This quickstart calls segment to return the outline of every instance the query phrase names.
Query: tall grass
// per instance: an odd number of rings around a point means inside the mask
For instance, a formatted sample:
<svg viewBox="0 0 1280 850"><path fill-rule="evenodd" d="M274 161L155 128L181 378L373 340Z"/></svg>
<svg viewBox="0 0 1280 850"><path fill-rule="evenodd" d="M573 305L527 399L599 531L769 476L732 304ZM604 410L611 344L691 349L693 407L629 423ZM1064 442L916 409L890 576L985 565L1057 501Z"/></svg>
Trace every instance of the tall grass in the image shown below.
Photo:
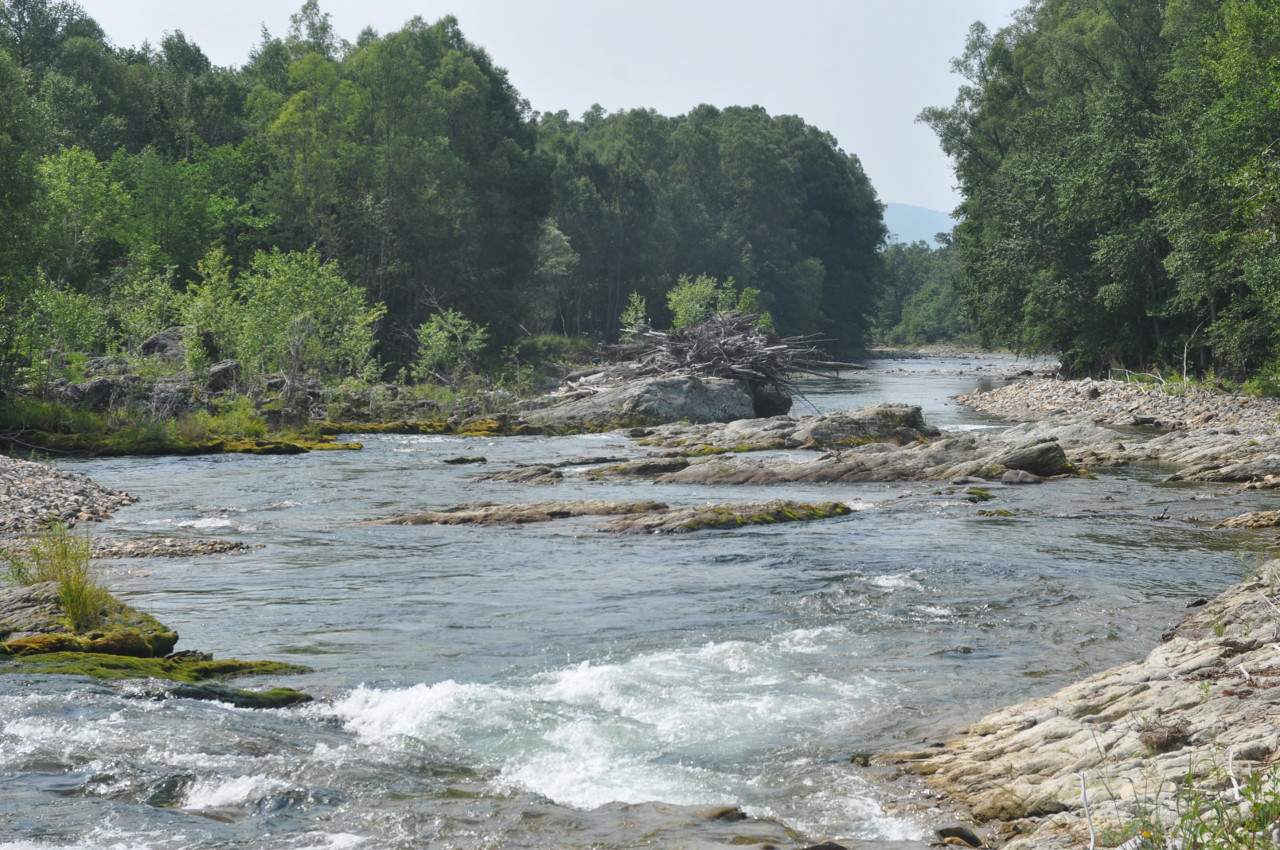
<svg viewBox="0 0 1280 850"><path fill-rule="evenodd" d="M1135 838L1121 846L1127 848L1195 848L1199 850L1272 850L1280 845L1280 769L1273 767L1264 772L1251 772L1238 781L1229 767L1226 771L1211 777L1212 782L1198 784L1189 777L1180 787L1173 801L1176 818L1172 823L1153 818L1141 820Z"/></svg>
<svg viewBox="0 0 1280 850"><path fill-rule="evenodd" d="M48 581L56 582L67 625L74 632L85 632L102 621L113 599L105 589L97 583L90 561L91 543L88 532L75 533L59 522L51 525L34 539L25 557L7 550L0 550L0 556L6 563L5 580L15 584L32 584Z"/></svg>

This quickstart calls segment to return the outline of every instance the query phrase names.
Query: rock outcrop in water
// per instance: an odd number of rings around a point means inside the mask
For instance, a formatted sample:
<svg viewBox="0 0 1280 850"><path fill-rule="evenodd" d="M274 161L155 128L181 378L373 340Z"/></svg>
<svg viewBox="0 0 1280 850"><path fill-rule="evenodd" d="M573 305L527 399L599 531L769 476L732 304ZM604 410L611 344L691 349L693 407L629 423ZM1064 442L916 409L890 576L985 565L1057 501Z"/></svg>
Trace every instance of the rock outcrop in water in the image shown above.
<svg viewBox="0 0 1280 850"><path fill-rule="evenodd" d="M521 505L509 505L489 503L466 503L441 510L374 521L365 524L402 525L524 524L587 516L614 516L618 518L596 527L600 531L617 533L682 534L705 529L732 529L741 527L823 519L850 514L851 510L847 505L831 502L813 504L787 500L753 503L717 504L672 508L662 502L613 502L589 500L585 501L544 502Z"/></svg>
<svg viewBox="0 0 1280 850"><path fill-rule="evenodd" d="M699 423L726 422L755 416L754 402L744 382L723 378L657 377L636 379L586 396L527 410L520 418L534 427L598 430L685 421Z"/></svg>
<svg viewBox="0 0 1280 850"><path fill-rule="evenodd" d="M1050 850L1090 846L1090 831L1122 840L1144 822L1160 822L1174 831L1188 807L1187 793L1232 808L1241 804L1235 788L1280 761L1280 642L1280 609L1277 605L1280 561L1270 561L1251 579L1236 585L1211 602L1202 604L1144 659L1101 672L1052 694L997 711L974 723L939 749L882 756L879 761L895 764L969 807L976 819L995 823L1010 840L1006 850Z"/></svg>
<svg viewBox="0 0 1280 850"><path fill-rule="evenodd" d="M109 597L102 619L88 631L76 632L68 628L57 582L41 582L37 584L0 587L0 674L61 674L82 675L102 680L134 678L202 684L157 691L156 696L215 700L249 708L277 708L309 701L310 695L288 688L275 688L264 691L245 691L211 681L235 676L307 672L307 668L277 662L218 660L197 652L173 652L179 636L152 617Z"/></svg>

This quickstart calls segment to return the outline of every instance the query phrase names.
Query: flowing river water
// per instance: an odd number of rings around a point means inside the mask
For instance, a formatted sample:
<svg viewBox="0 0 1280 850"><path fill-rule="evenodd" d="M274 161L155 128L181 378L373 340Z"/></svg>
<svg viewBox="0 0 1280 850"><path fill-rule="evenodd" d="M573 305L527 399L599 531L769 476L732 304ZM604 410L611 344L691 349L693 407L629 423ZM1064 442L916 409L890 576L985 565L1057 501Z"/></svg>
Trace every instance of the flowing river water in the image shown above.
<svg viewBox="0 0 1280 850"><path fill-rule="evenodd" d="M318 697L306 707L264 711L163 696L156 683L96 684L74 678L0 676L0 848L695 848L750 844L790 848L833 839L850 848L916 848L931 837L931 816L901 802L905 790L850 762L853 753L917 748L990 711L1147 652L1194 597L1214 595L1249 567L1248 535L1212 530L1213 521L1265 504L1267 495L1220 486L1162 484L1163 469L1131 469L1033 487L992 489L1009 518L981 517L960 488L920 483L759 488L683 487L567 480L556 487L471 483L477 467L444 464L453 457L484 455L491 470L522 462L643 453L623 436L610 434L560 438L369 437L363 451L284 456L81 460L65 466L142 498L101 529L122 536L204 536L263 545L248 554L213 559L107 562L104 580L116 595L180 631L180 648L306 664L316 672L280 681ZM590 518L505 528L368 526L358 522L475 500L659 499L675 505L774 498L845 501L855 513L835 520L666 538L605 536ZM797 414L888 401L922 404L929 422L948 429L999 427L948 400L1019 366L1010 362L973 374L987 360L887 361L844 379L811 382ZM709 815L722 806L738 806L756 819L734 821Z"/></svg>

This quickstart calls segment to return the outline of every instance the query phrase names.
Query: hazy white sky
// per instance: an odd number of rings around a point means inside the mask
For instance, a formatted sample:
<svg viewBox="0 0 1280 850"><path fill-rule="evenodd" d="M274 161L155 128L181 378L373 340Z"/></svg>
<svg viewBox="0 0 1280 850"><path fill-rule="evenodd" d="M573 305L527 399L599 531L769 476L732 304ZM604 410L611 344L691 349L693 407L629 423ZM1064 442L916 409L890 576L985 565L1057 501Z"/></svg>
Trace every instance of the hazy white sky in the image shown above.
<svg viewBox="0 0 1280 850"><path fill-rule="evenodd" d="M341 37L352 41L366 25L386 34L417 14L430 22L453 13L468 40L485 48L536 111L568 110L575 118L597 102L609 111L643 106L673 116L699 105L762 105L772 114L794 114L835 136L843 150L859 155L882 201L950 211L957 202L950 165L929 129L913 121L924 106L951 104L960 81L949 70L949 60L961 51L969 24L980 19L994 29L1006 25L1023 0L540 0L319 0ZM218 65L242 65L264 27L281 37L303 0L78 0L117 46L134 46L179 29Z"/></svg>

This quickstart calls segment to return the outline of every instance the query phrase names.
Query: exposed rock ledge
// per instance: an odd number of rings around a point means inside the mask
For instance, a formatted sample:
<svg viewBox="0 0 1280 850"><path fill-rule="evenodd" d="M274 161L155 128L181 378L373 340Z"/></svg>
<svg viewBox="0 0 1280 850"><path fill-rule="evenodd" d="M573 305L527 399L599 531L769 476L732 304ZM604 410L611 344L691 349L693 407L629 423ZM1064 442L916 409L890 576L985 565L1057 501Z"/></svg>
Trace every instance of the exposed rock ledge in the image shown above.
<svg viewBox="0 0 1280 850"><path fill-rule="evenodd" d="M968 807L976 820L995 823L998 832L1011 838L1006 850L1050 850L1090 846L1085 799L1096 835L1109 837L1105 846L1117 844L1146 816L1177 823L1177 788L1187 785L1234 806L1232 776L1240 783L1250 772L1263 771L1280 760L1280 642L1280 610L1274 601L1280 581L1280 561L1271 561L1251 580L1237 584L1187 618L1147 658L1102 672L1052 694L997 711L970 726L940 749L880 756L882 763L897 764Z"/></svg>
<svg viewBox="0 0 1280 850"><path fill-rule="evenodd" d="M850 514L852 510L846 505L834 502L806 503L788 500L672 508L661 502L616 502L589 500L508 505L489 503L467 503L442 510L373 521L367 524L425 525L430 524L454 525L467 524L489 525L540 522L583 516L613 516L618 518L597 527L598 531L638 534L682 534L705 529L732 529L746 526L817 520Z"/></svg>

